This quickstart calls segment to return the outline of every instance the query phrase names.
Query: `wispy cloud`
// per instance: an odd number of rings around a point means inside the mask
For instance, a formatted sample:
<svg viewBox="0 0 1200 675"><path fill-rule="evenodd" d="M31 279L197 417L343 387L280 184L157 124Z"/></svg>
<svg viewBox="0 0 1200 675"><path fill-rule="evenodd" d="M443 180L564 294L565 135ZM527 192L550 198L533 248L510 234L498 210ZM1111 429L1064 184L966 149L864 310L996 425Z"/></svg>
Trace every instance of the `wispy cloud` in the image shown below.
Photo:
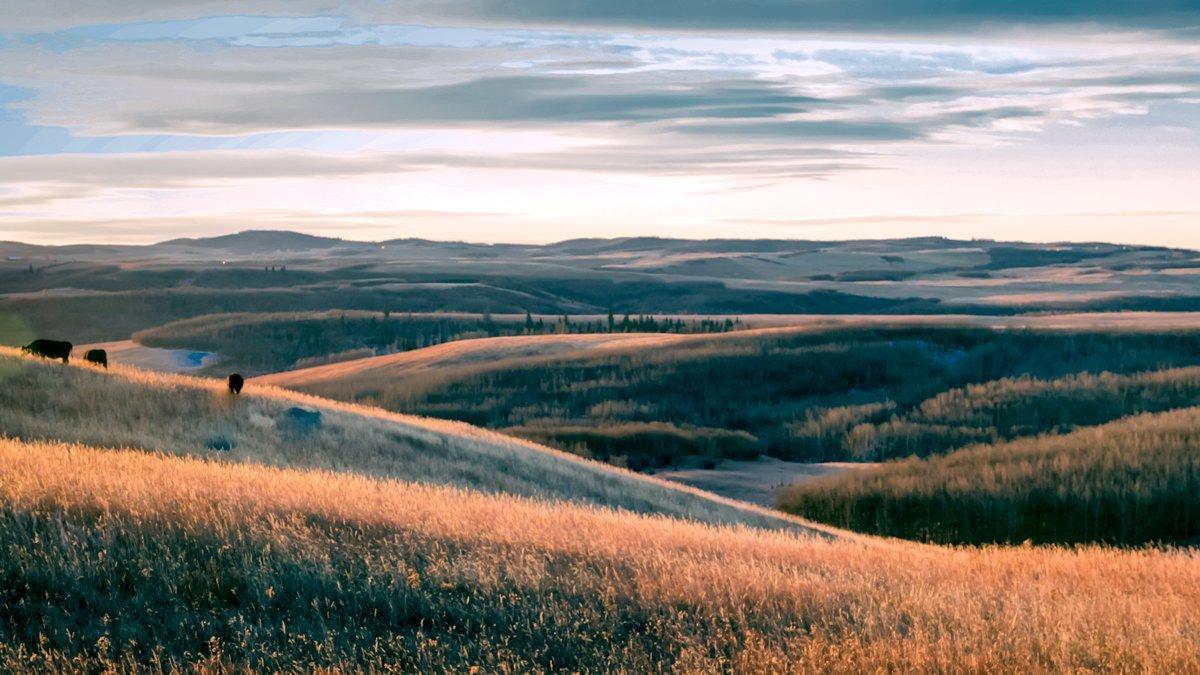
<svg viewBox="0 0 1200 675"><path fill-rule="evenodd" d="M641 211L669 220L704 200L747 211L748 222L791 219L783 188L848 181L885 188L915 168L944 173L976 157L954 180L983 182L1000 148L1025 148L1026 173L1048 172L1049 143L1066 129L1092 130L1093 146L1142 157L1152 143L1193 144L1200 117L1200 2L933 2L929 0L742 0L634 2L630 0L424 0L413 2L298 0L115 0L99 3L11 0L0 5L0 156L0 218L74 222L90 208L110 215L124 205L146 219L153 205L208 205L219 223L235 208L212 196L237 194L242 214L253 184L277 204L322 181L332 186L321 205L345 213L365 210L332 199L364 199L365 189L341 191L344 184L429 186L470 177L467 193L497 192L524 171L594 198L585 214L566 198L547 211L601 221L609 200L594 193L594 184L635 178L645 185ZM367 211L443 211L421 194L400 190L379 196ZM1015 181L995 179L987 200L1019 213L1023 202L1049 196L1008 193ZM1167 187L1140 181L1128 211L1150 211ZM849 194L829 188L820 209L841 213L830 205ZM918 216L895 215L894 225L921 226ZM1098 180L1094 167L1082 167L1078 185ZM669 181L673 197L653 194ZM769 208L755 200L776 190Z"/></svg>
<svg viewBox="0 0 1200 675"><path fill-rule="evenodd" d="M591 26L599 28L629 27L718 31L798 31L918 33L1033 25L1098 25L1128 29L1193 27L1200 23L1200 6L1190 0L1147 0L1139 3L1122 0L1018 0L1001 3L987 0L862 0L851 3L840 0L713 0L702 3L685 0L577 0L569 3L561 0L352 0L337 3L326 0L178 0L168 3L151 0L119 0L82 4L65 0L8 0L0 13L0 25L23 30L59 28L72 25L107 24L151 20L187 19L215 15L309 16L346 13L362 22L416 21L533 26Z"/></svg>

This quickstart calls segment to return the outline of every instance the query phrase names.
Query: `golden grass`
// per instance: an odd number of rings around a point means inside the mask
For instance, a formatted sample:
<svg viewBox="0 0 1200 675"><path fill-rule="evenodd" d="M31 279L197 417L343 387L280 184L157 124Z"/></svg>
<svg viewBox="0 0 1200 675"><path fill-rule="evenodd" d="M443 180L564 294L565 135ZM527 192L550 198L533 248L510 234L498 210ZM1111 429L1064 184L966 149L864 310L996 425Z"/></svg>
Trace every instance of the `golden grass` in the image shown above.
<svg viewBox="0 0 1200 675"><path fill-rule="evenodd" d="M647 513L661 513L712 523L744 523L762 527L827 532L824 528L781 513L726 499L678 484L608 466L530 442L458 422L415 417L250 383L239 398L229 394L223 381L175 374L152 373L116 365L106 372L81 363L68 366L20 356L16 350L0 347L0 433L29 440L56 440L106 447L129 447L232 461L334 470L537 497L576 501ZM296 405L322 411L323 425L319 431L304 434L289 432L286 411ZM208 448L217 439L234 445L228 452Z"/></svg>
<svg viewBox="0 0 1200 675"><path fill-rule="evenodd" d="M584 357L626 350L635 350L714 338L714 334L620 333L558 334L477 338L458 340L419 349L380 356L375 356L260 376L253 379L261 384L304 390L325 394L327 390L339 390L349 387L355 391L386 386L395 387L408 380L426 382L455 380L492 370L539 363L548 359Z"/></svg>
<svg viewBox="0 0 1200 675"><path fill-rule="evenodd" d="M329 669L627 672L1196 672L1200 662L1200 562L1192 552L1041 548L946 549L878 540L830 541L738 527L722 528L590 507L329 473L216 463L136 452L0 440L0 642L0 668L11 670Z"/></svg>

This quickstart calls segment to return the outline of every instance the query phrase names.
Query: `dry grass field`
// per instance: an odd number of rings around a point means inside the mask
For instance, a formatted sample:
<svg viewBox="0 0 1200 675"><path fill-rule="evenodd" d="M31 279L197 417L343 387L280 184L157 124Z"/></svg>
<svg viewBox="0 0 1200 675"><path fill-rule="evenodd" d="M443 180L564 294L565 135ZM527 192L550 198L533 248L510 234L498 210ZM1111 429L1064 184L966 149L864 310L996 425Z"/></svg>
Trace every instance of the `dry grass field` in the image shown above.
<svg viewBox="0 0 1200 675"><path fill-rule="evenodd" d="M496 369L535 364L546 359L580 357L679 344L720 337L703 334L671 334L601 333L597 334L562 334L494 337L459 340L421 349L330 364L266 375L254 380L261 384L322 393L344 390L348 394L394 384L402 377L417 379L427 383L449 381Z"/></svg>
<svg viewBox="0 0 1200 675"><path fill-rule="evenodd" d="M28 359L4 349L0 361L0 505L0 671L173 672L313 671L506 672L1190 672L1200 669L1200 560L1191 550L1036 547L941 547L851 534L581 459L460 423L415 418L250 383L238 398L217 381L116 367L109 371ZM321 428L304 432L287 427L288 410L296 405L321 412ZM1168 438L1199 422L1180 413L1160 429ZM1158 429L1160 418L1146 417L1143 426ZM233 447L211 448L215 435Z"/></svg>
<svg viewBox="0 0 1200 675"><path fill-rule="evenodd" d="M1200 667L1200 561L1190 552L1043 548L948 549L879 540L826 540L738 527L724 528L597 508L316 471L288 470L117 450L0 440L0 602L0 667L6 670L87 671L392 670L431 672L1193 672Z"/></svg>
<svg viewBox="0 0 1200 675"><path fill-rule="evenodd" d="M593 462L537 444L457 422L417 417L333 401L250 383L240 397L230 395L223 381L179 375L158 374L117 366L108 371L73 363L69 366L21 357L15 350L0 347L0 427L4 435L30 440L57 440L102 447L130 448L231 461L350 472L544 498L577 501L646 513L663 513L713 523L746 523L768 528L805 529L808 525L785 514L725 499L666 481ZM298 429L287 413L294 406L321 412L321 429Z"/></svg>

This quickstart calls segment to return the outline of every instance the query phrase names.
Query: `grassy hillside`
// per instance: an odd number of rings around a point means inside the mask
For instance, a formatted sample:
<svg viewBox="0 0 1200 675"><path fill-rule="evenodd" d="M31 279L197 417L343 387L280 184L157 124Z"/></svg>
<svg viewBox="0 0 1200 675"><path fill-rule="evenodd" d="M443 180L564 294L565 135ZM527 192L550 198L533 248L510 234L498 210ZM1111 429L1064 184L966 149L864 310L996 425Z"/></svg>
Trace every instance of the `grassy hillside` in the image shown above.
<svg viewBox="0 0 1200 675"><path fill-rule="evenodd" d="M1026 376L1003 379L952 389L924 401L906 413L876 424L857 423L882 410L878 407L866 410L851 407L826 411L793 428L797 436L808 434L819 441L835 442L853 458L868 461L910 455L927 456L978 442L995 442L1045 433L1070 431L1078 427L1100 424L1125 416L1191 406L1200 401L1200 368L1190 367L1121 375L1105 372L1099 374L1083 373L1048 380Z"/></svg>
<svg viewBox="0 0 1200 675"><path fill-rule="evenodd" d="M250 384L240 397L230 395L221 381L155 374L117 367L107 373L82 365L64 365L19 357L13 350L0 349L0 428L4 435L30 440L56 440L105 447L124 447L232 461L347 471L543 498L572 500L648 513L662 513L714 523L747 523L770 528L803 529L803 524L777 513L726 500L670 483L608 467L527 442L454 422L420 419ZM311 429L288 411L297 405L321 412L320 429Z"/></svg>
<svg viewBox="0 0 1200 675"><path fill-rule="evenodd" d="M1041 548L933 549L911 544L821 540L743 529L723 529L654 517L338 474L225 464L142 453L0 440L0 638L0 670L47 670L361 670L524 672L903 672L1192 672L1199 668L1200 562L1185 552Z"/></svg>
<svg viewBox="0 0 1200 675"><path fill-rule="evenodd" d="M1137 375L1147 371L1200 364L1200 332L1034 331L922 326L882 327L745 331L644 345L624 351L548 353L542 359L493 357L475 367L401 372L344 366L310 378L304 370L269 380L322 395L436 417L466 421L641 469L669 465L691 457L713 459L764 454L790 460L875 460L945 451L983 440L1022 436L1106 421L1126 414L1184 406L1200 388L1191 370L1160 376ZM979 410L954 418L951 405Z"/></svg>
<svg viewBox="0 0 1200 675"><path fill-rule="evenodd" d="M860 531L945 543L1034 542L1102 542L1133 545L1155 542L1191 545L1200 539L1200 407L1154 415L1143 415L1070 433L967 448L944 456L887 463L877 468L851 472L792 487L780 502L783 509L823 522Z"/></svg>

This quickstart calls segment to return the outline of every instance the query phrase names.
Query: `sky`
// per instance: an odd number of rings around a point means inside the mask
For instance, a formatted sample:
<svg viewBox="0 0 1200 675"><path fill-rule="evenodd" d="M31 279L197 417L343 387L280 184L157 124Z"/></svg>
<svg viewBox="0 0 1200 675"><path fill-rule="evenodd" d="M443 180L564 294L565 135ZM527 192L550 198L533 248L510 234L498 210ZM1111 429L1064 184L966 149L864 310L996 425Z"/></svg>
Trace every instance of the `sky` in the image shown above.
<svg viewBox="0 0 1200 675"><path fill-rule="evenodd" d="M285 229L365 241L398 238L539 243L573 238L635 236L833 239L929 236L1036 241L1104 241L1200 248L1200 0L1091 1L837 0L220 0L3 0L0 4L0 239L45 243L147 243L182 236L209 236L249 229Z"/></svg>

